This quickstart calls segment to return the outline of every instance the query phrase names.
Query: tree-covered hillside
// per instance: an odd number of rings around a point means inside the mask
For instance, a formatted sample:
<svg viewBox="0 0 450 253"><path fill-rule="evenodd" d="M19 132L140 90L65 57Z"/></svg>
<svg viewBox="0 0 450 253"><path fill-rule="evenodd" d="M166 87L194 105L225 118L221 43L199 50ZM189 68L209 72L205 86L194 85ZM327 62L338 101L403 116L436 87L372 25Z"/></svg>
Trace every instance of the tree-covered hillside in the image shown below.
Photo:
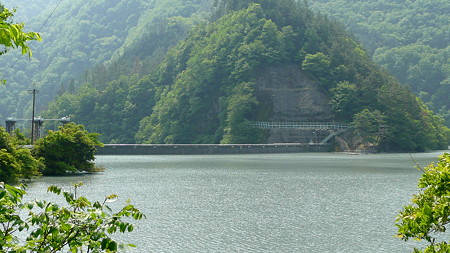
<svg viewBox="0 0 450 253"><path fill-rule="evenodd" d="M153 81L149 74L157 72L159 63L164 60L167 50L186 37L191 28L198 24L205 22L211 6L210 1L200 0L189 1L179 0L161 0L154 3L154 7L148 10L140 16L136 26L131 29L123 43L117 50L111 53L111 60L97 65L87 71L83 78L81 87L74 90L74 85L67 86L60 92L57 100L48 106L48 111L42 114L46 118L59 118L65 116L70 116L72 120L86 125L89 130L102 133L102 140L106 142L129 143L135 143L134 136L139 127L139 121L148 114L154 103L153 98L156 92L153 87Z"/></svg>
<svg viewBox="0 0 450 253"><path fill-rule="evenodd" d="M8 81L6 87L0 87L0 104L2 118L10 116L23 118L31 97L25 92L34 84L40 91L38 102L38 109L43 109L47 103L53 99L60 86L67 84L72 80L78 80L84 71L95 64L109 59L112 51L121 45L131 27L135 26L140 15L135 11L145 9L143 1L125 1L116 0L112 1L98 1L86 3L85 1L63 1L41 31L44 43L36 43L32 45L34 52L34 57L30 59L20 57L15 54L10 54L0 60L0 73ZM26 25L37 32L54 9L55 5L50 5L39 15L29 20ZM26 5L28 1L8 3L4 1L8 5L17 6L19 17L24 15L20 14L21 6Z"/></svg>
<svg viewBox="0 0 450 253"><path fill-rule="evenodd" d="M37 101L37 108L38 112L46 109L48 102L52 101L59 92L72 91L81 84L88 70L96 76L105 69L104 65L112 58L118 59L108 73L103 72L102 78L113 80L123 73L129 74L129 68L137 70L141 64L154 65L161 61L166 50L184 37L188 30L202 18L199 10L201 5L206 5L204 0L183 1L179 0L107 0L86 2L80 0L64 1L55 9L58 1L54 1L50 4L34 2L28 7L28 1L3 1L4 5L17 7L16 17L20 22L27 21L27 28L37 31L45 24L41 31L43 42L31 44L34 50L33 58L20 57L18 52L12 52L0 59L0 75L8 81L6 86L0 86L0 120L4 121L5 117L27 118L31 115L30 96L27 91L34 84L40 91ZM187 20L194 13L198 14L193 20ZM32 6L36 7L36 3L40 7L33 10ZM124 47L128 50L129 54L124 53ZM137 49L143 43L147 46ZM147 60L147 56L157 56ZM94 66L98 66L95 70L91 70Z"/></svg>
<svg viewBox="0 0 450 253"><path fill-rule="evenodd" d="M433 110L446 118L447 126L450 126L450 64L449 60L450 52L450 1L445 0L421 1L399 0L395 1L389 0L363 1L341 0L309 0L311 7L343 22L360 40L368 51L373 60L398 78L400 82L407 85Z"/></svg>
<svg viewBox="0 0 450 253"><path fill-rule="evenodd" d="M48 109L41 115L48 119L70 116L73 121L85 125L88 130L102 133L101 140L107 143L262 143L267 141L266 132L249 128L248 121L271 121L272 104L258 95L260 74L264 69L296 68L298 73L317 83L329 99L334 119L354 126L354 134L386 150L426 150L446 147L448 143L448 131L434 114L407 89L373 63L361 44L348 34L342 24L312 12L305 1L285 0L212 0L100 1L89 3L74 0L58 8L51 24L41 35L48 40L34 49L40 53L30 61L21 58L16 62L7 59L3 65L18 67L0 69L10 83L0 92L3 116L22 116L28 97L29 80L34 80L40 90L40 109ZM36 19L46 17L50 11L38 15ZM47 102L57 95L57 99L46 106Z"/></svg>
<svg viewBox="0 0 450 253"><path fill-rule="evenodd" d="M56 115L61 108L67 108L72 116L79 123L84 123L91 130L103 133L106 142L134 142L132 135L138 126L137 122L142 118L136 140L140 142L159 143L252 143L265 142L265 133L248 128L247 123L252 120L270 121L269 114L263 111L272 109L258 106L265 103L256 97L255 92L258 88L255 79L261 66L297 65L298 69L314 77L328 93L336 120L347 123L353 123L357 128L376 129L368 135L376 135L379 146L391 150L424 150L444 147L448 142L447 130L431 112L405 88L373 64L361 45L355 42L341 25L309 10L305 4L290 0L276 1L261 1L251 4L247 1L216 1L215 21L203 24L194 28L186 39L177 44L165 57L157 73L141 79L137 76L119 79L108 83L97 83L94 78L88 79L78 94L66 94L59 97L51 106L47 116ZM143 40L137 48L146 44ZM152 69L146 66L144 72Z"/></svg>

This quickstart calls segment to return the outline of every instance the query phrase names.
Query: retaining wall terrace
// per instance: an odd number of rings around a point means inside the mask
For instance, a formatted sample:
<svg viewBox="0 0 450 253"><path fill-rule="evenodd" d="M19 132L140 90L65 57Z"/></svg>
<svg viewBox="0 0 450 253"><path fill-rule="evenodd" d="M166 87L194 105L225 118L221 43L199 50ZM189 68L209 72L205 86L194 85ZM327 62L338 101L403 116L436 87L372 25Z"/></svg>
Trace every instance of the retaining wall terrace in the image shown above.
<svg viewBox="0 0 450 253"><path fill-rule="evenodd" d="M270 153L291 153L314 152L329 152L331 146L327 144L323 145L319 144L287 143L281 143L279 144L105 144L103 148L98 148L97 155L170 155L177 154L181 155L192 154L247 154Z"/></svg>

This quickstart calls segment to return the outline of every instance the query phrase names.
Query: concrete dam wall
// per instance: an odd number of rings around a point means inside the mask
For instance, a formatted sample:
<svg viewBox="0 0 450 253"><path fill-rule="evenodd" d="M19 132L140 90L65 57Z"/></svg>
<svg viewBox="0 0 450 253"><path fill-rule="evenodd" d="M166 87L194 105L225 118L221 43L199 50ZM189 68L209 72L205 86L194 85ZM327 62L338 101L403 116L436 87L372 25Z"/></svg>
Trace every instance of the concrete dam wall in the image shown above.
<svg viewBox="0 0 450 253"><path fill-rule="evenodd" d="M329 144L315 144L293 143L282 143L278 144L105 144L103 148L98 148L97 155L172 155L179 154L177 155L227 154L252 154L275 153L291 153L314 152L329 152L331 147Z"/></svg>

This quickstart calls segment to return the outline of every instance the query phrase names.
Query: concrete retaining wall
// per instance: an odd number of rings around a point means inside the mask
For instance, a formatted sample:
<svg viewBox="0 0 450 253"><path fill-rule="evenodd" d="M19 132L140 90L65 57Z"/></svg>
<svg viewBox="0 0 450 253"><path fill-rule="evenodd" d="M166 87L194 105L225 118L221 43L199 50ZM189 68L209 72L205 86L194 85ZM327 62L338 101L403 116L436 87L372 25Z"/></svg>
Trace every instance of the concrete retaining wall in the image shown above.
<svg viewBox="0 0 450 253"><path fill-rule="evenodd" d="M182 155L187 154L246 154L271 153L290 153L313 152L326 152L330 151L330 145L289 143L284 143L282 144L105 144L103 148L98 148L97 155L161 155L178 154Z"/></svg>

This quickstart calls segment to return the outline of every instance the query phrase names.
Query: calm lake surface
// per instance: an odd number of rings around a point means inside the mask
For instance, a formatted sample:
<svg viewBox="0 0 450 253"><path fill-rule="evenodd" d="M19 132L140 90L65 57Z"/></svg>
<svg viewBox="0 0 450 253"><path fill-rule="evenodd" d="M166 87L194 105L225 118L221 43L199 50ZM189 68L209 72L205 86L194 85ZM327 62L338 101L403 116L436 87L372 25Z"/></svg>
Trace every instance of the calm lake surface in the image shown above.
<svg viewBox="0 0 450 253"><path fill-rule="evenodd" d="M28 184L30 198L55 198L45 190L51 183L69 188L73 182L83 181L86 185L79 189L82 194L94 200L103 200L104 196L114 193L120 195L120 200L112 205L119 207L128 199L146 214L147 218L139 222L133 233L122 236L123 241L134 243L139 247L132 252L411 252L414 246L421 246L414 242L404 242L394 237L396 233L395 220L397 214L417 191L417 182L420 174L409 154L381 154L357 155L326 153L303 153L299 154L161 156L98 156L96 162L106 167L106 171L99 174L67 177L45 177ZM444 151L411 155L422 167L434 161Z"/></svg>

